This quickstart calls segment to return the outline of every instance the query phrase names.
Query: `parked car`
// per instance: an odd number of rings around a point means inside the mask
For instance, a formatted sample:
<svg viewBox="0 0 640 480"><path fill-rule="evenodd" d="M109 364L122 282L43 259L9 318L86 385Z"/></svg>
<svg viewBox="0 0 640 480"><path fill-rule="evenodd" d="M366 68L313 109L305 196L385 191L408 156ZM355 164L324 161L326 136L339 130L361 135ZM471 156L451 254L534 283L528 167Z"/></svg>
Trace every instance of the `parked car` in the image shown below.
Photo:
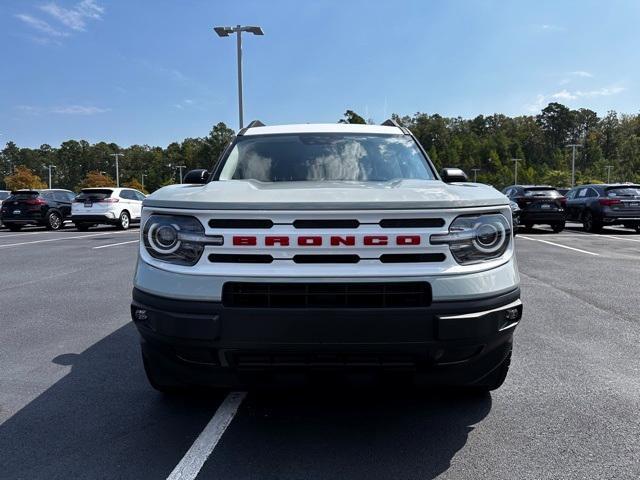
<svg viewBox="0 0 640 480"><path fill-rule="evenodd" d="M78 230L83 231L99 224L115 225L124 230L128 229L132 223L140 223L142 205L145 195L137 190L129 188L112 188L84 188L73 202L71 218Z"/></svg>
<svg viewBox="0 0 640 480"><path fill-rule="evenodd" d="M547 185L514 185L505 188L503 192L511 200L517 203L520 209L519 224L529 231L535 224L543 224L550 225L552 229L556 233L562 231L565 227L566 213L565 209L566 201L566 197L562 196L555 188Z"/></svg>
<svg viewBox="0 0 640 480"><path fill-rule="evenodd" d="M513 335L522 313L509 200L490 186L469 183L460 169L444 169L440 176L412 133L389 119L383 126L343 124L264 126L255 121L239 132L211 175L203 170L188 172L184 185L165 186L145 199L131 314L142 337L143 363L151 386L165 392L200 386L240 388L278 372L332 371L337 376L355 372L381 372L414 378L418 384L461 385L482 391L497 389L506 378L511 356Z"/></svg>
<svg viewBox="0 0 640 480"><path fill-rule="evenodd" d="M556 188L556 189L561 195L566 197L567 194L570 190L570 188Z"/></svg>
<svg viewBox="0 0 640 480"><path fill-rule="evenodd" d="M0 211L2 206L3 201L7 199L10 196L11 192L6 190L0 190ZM3 225L1 218L0 219L0 227L4 226Z"/></svg>
<svg viewBox="0 0 640 480"><path fill-rule="evenodd" d="M628 228L632 228L640 233L640 185L634 184L594 184L592 185L585 185L573 188L567 195L567 213L570 220L581 222L585 231L596 233L600 231L604 225L623 225Z"/></svg>
<svg viewBox="0 0 640 480"><path fill-rule="evenodd" d="M3 223L12 231L19 231L23 226L30 225L44 226L51 230L59 230L65 222L70 220L72 202L75 197L75 193L68 190L56 189L46 189L38 190L23 189L12 191L9 197L3 202L0 212L0 217Z"/></svg>
<svg viewBox="0 0 640 480"><path fill-rule="evenodd" d="M510 201L510 207L512 215L513 225L513 234L514 238L516 236L520 221L520 214L521 210L517 203L513 201Z"/></svg>

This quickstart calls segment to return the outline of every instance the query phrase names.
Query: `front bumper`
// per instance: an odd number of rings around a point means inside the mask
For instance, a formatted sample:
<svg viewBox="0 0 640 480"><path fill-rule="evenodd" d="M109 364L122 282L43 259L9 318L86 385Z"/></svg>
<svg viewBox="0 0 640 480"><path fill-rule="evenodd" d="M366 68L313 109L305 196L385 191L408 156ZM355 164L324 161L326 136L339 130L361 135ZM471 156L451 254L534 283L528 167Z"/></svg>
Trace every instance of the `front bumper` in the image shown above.
<svg viewBox="0 0 640 480"><path fill-rule="evenodd" d="M198 385L235 386L246 383L247 373L264 372L339 370L411 371L432 384L470 384L480 379L501 363L511 349L513 332L521 317L520 290L516 288L509 292L486 298L462 301L435 301L429 307L360 309L234 308L224 307L221 302L178 300L158 296L134 289L131 311L133 320L141 335L146 355L161 363L184 383Z"/></svg>

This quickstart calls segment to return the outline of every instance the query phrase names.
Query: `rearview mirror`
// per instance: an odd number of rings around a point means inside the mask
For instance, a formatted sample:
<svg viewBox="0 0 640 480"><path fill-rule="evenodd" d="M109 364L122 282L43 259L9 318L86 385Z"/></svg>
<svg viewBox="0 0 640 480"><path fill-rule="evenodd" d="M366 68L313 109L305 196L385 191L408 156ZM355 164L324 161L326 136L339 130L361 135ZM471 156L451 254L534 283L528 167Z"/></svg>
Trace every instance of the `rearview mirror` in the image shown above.
<svg viewBox="0 0 640 480"><path fill-rule="evenodd" d="M188 172L183 179L183 183L188 184L206 184L208 180L209 176L209 172L205 169L195 169Z"/></svg>
<svg viewBox="0 0 640 480"><path fill-rule="evenodd" d="M468 178L464 171L458 168L444 168L441 172L441 176L443 181L447 183L458 182L467 182Z"/></svg>

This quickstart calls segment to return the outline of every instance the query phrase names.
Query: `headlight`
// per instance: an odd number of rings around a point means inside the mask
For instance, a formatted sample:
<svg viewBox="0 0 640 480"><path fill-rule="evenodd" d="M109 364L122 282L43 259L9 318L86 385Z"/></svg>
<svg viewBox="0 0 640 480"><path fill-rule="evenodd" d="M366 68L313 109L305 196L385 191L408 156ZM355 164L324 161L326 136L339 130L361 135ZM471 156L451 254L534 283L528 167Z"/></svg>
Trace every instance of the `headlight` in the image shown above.
<svg viewBox="0 0 640 480"><path fill-rule="evenodd" d="M498 258L503 255L509 245L511 237L511 228L507 219L501 214L480 214L482 215L463 216L457 217L450 225L448 234L435 234L430 237L431 243L436 245L447 244L457 263L466 265L478 263Z"/></svg>
<svg viewBox="0 0 640 480"><path fill-rule="evenodd" d="M144 225L142 237L146 250L154 258L174 264L192 266L198 262L206 245L223 245L223 236L205 236L205 231L203 226L195 217L171 215L151 215Z"/></svg>

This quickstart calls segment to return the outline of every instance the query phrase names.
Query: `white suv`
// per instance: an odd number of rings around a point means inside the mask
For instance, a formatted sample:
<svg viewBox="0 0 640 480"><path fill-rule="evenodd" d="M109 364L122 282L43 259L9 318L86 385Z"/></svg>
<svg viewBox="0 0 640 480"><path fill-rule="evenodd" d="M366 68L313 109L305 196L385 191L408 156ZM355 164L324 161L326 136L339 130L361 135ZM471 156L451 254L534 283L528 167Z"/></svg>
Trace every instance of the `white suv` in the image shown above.
<svg viewBox="0 0 640 480"><path fill-rule="evenodd" d="M72 212L71 219L79 230L83 231L92 226L103 224L115 225L124 230L129 228L132 223L139 223L142 210L142 202L146 197L143 193L131 188L110 188L88 188L82 189L80 194L75 199L72 205Z"/></svg>
<svg viewBox="0 0 640 480"><path fill-rule="evenodd" d="M513 334L522 314L509 200L491 186L468 182L460 169L445 169L440 176L412 132L389 120L381 126L351 124L267 126L253 124L239 132L210 175L201 170L188 172L184 184L164 187L144 200L139 257L134 281L132 317L142 337L143 362L151 385L162 391L201 385L229 387L282 378L278 373L328 372L371 376L397 374L420 383L463 385L485 390L497 389L506 378L511 356Z"/></svg>

